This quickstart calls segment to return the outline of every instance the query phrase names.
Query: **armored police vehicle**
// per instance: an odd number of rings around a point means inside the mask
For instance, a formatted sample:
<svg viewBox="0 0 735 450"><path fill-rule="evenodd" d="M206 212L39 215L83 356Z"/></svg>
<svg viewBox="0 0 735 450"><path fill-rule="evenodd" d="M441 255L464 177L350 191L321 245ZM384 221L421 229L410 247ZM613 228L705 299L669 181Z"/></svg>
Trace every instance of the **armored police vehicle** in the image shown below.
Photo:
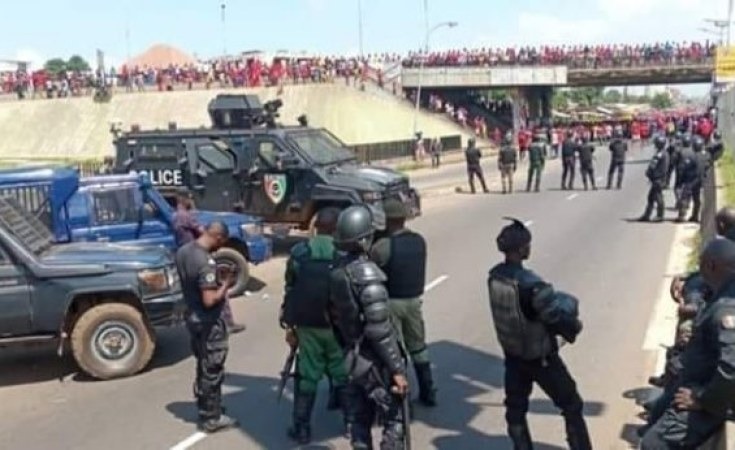
<svg viewBox="0 0 735 450"><path fill-rule="evenodd" d="M57 342L60 357L68 342L76 361L83 371L96 378L103 379L132 375L143 369L150 361L155 349L154 327L178 323L184 309L180 283L175 265L166 250L154 247L134 248L105 243L86 243L54 245L52 233L36 216L50 213L47 203L43 202L40 192L26 191L21 194L40 202L38 212L34 215L20 205L15 196L0 194L0 340L0 346L48 342Z"/></svg>
<svg viewBox="0 0 735 450"><path fill-rule="evenodd" d="M382 200L388 197L398 198L407 205L412 217L420 214L420 200L416 191L412 189L406 176L390 169L373 166L361 166L351 150L327 130L307 127L305 116L299 118L300 126L281 126L276 123L281 102L277 100L262 104L256 95L219 95L210 102L208 109L213 127L206 129L179 129L172 123L167 130L140 131L135 125L132 131L120 134L115 140L117 172L144 171L149 173L153 182L166 198L173 198L182 187L192 192L196 204L202 208L221 211L237 210L262 217L267 223L283 223L307 230L319 209L332 206L343 208L356 203L367 203L380 217L382 210Z"/></svg>
<svg viewBox="0 0 735 450"><path fill-rule="evenodd" d="M13 196L28 210L38 214L52 231L56 243L83 242L95 241L137 246L161 246L173 251L177 248L174 229L174 210L171 206L152 185L146 174L132 174L101 176L81 178L76 170L66 167L30 167L0 172L0 193ZM201 226L217 220L227 224L230 234L228 244L215 254L215 259L220 266L227 266L236 273L236 281L231 292L236 295L245 291L249 276L249 263L258 264L268 260L272 253L271 241L263 235L263 228L261 219L241 214L195 211L193 215Z"/></svg>

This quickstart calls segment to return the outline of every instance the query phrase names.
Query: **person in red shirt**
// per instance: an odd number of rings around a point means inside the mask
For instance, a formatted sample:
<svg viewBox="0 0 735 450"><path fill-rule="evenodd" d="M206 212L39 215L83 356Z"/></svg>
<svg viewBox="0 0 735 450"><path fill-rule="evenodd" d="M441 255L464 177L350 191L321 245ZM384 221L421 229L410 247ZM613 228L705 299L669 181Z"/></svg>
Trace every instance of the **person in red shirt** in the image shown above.
<svg viewBox="0 0 735 450"><path fill-rule="evenodd" d="M520 153L520 159L524 161L530 142L531 136L529 130L523 129L518 134L518 141Z"/></svg>

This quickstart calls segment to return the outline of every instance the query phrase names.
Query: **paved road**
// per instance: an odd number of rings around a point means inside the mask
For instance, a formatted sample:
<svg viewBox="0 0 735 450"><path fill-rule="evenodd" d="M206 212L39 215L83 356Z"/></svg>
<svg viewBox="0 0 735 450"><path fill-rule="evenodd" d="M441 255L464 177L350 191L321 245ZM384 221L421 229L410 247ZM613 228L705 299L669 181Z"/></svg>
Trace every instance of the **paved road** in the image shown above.
<svg viewBox="0 0 735 450"><path fill-rule="evenodd" d="M626 186L622 191L570 192L554 190L559 185L557 161L549 164L544 185L550 188L539 194L477 195L459 194L428 199L424 216L411 224L430 240L429 280L445 279L425 295L425 312L431 352L438 381L441 406L433 411L417 407L413 430L415 448L473 449L477 448L510 449L504 434L502 379L503 371L498 344L491 325L485 282L488 268L500 260L493 241L506 215L529 221L534 237L531 267L561 288L580 296L585 330L577 344L562 350L584 396L596 449L626 449L637 409L623 393L642 386L655 358L642 350L644 336L661 283L675 224L645 225L625 221L640 214L646 186L642 176L646 153L635 151L627 167ZM241 429L203 438L195 430L196 413L191 394L193 367L184 330L163 332L152 369L136 378L95 383L75 374L71 362L55 360L52 349L37 349L30 353L0 352L0 396L5 418L0 423L0 448L167 449L188 438L196 449L291 448L283 433L290 417L291 401L288 395L280 405L275 402L276 376L287 351L276 323L281 290L282 258L256 269L258 291L236 302L235 312L249 324L247 332L232 337L225 392L227 410L242 421ZM565 449L562 420L546 397L535 391L529 420L539 449ZM316 409L313 448L346 448L338 415L324 412L322 395ZM607 168L604 155L597 166Z"/></svg>

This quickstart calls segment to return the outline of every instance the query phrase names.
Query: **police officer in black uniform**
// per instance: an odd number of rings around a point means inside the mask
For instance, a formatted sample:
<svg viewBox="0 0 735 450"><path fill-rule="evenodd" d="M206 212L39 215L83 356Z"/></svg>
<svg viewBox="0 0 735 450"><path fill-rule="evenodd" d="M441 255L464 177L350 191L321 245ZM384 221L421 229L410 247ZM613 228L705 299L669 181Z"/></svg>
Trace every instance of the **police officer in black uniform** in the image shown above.
<svg viewBox="0 0 735 450"><path fill-rule="evenodd" d="M543 172L548 151L548 148L545 142L546 138L545 133L536 133L532 139L532 143L529 148L529 161L527 185L527 192L531 192L532 182L534 185L534 191L539 193L540 187L541 173Z"/></svg>
<svg viewBox="0 0 735 450"><path fill-rule="evenodd" d="M628 146L624 139L620 130L616 130L614 138L609 147L611 154L611 160L608 173L607 189L610 190L612 188L614 175L617 171L617 180L616 187L618 190L622 188L622 184L624 173L624 168Z"/></svg>
<svg viewBox="0 0 735 450"><path fill-rule="evenodd" d="M419 399L424 406L436 407L436 396L426 339L425 324L422 311L424 288L426 282L427 246L425 239L420 234L405 227L408 212L404 204L399 200L391 198L383 202L387 221L386 226L389 235L381 239L377 240L371 251L371 258L388 276L387 286L389 297L389 306L393 322L413 363L419 387Z"/></svg>
<svg viewBox="0 0 735 450"><path fill-rule="evenodd" d="M702 177L704 171L700 166L701 158L695 153L691 147L691 137L685 136L682 142L682 149L679 155L678 160L677 173L675 189L677 193L677 203L678 215L677 222L684 222L691 203L694 198L694 193L701 189ZM698 218L699 199L695 199L695 209L697 216L691 215L690 220Z"/></svg>
<svg viewBox="0 0 735 450"><path fill-rule="evenodd" d="M191 336L191 344L196 363L195 392L199 414L199 428L209 433L236 426L238 421L223 414L221 387L225 376L224 365L228 351L228 330L222 315L223 304L226 300L226 294L232 282L232 273L218 273L212 254L227 242L229 235L227 227L224 223L215 221L209 224L199 238L179 248L176 254L176 266L181 279L183 293L187 308L186 317L186 324Z"/></svg>
<svg viewBox="0 0 735 450"><path fill-rule="evenodd" d="M645 222L650 220L655 204L657 214L655 220L658 222L663 221L665 208L663 194L663 190L666 180L669 164L669 156L666 150L666 140L663 136L657 135L654 139L654 145L657 151L650 162L646 172L646 176L649 180L651 184L648 195L646 208L644 213L639 220Z"/></svg>
<svg viewBox="0 0 735 450"><path fill-rule="evenodd" d="M692 186L692 198L694 206L689 221L694 222L699 222L701 206L701 192L704 181L707 177L712 163L711 157L709 152L705 151L705 143L702 137L697 136L693 139L692 146L697 162L697 183Z"/></svg>
<svg viewBox="0 0 735 450"><path fill-rule="evenodd" d="M724 145L722 141L722 137L720 131L715 131L712 136L712 140L707 147L707 150L710 155L710 158L713 163L719 160L723 154L724 150Z"/></svg>
<svg viewBox="0 0 735 450"><path fill-rule="evenodd" d="M588 134L584 134L582 138L582 143L579 147L578 151L580 164L580 170L585 190L588 190L590 184L593 190L597 190L594 169L594 157L595 145L590 141L590 137Z"/></svg>
<svg viewBox="0 0 735 450"><path fill-rule="evenodd" d="M516 151L512 146L512 141L507 136L504 140L498 153L498 168L501 174L502 188L502 193L504 194L513 192L513 180L514 174L517 168L518 156Z"/></svg>
<svg viewBox="0 0 735 450"><path fill-rule="evenodd" d="M371 427L379 407L383 428L381 450L403 449L405 436L403 426L402 399L408 392L405 362L396 331L392 325L388 303L388 293L385 286L386 276L368 257L374 234L373 218L370 210L364 204L346 208L339 216L335 234L335 243L339 249L345 252L345 256L331 273L329 311L331 320L335 327L338 340L346 354L346 365L351 381L350 401L355 421L350 430L353 449L372 449Z"/></svg>
<svg viewBox="0 0 735 450"><path fill-rule="evenodd" d="M491 269L488 280L491 309L497 335L505 356L505 401L508 432L516 450L531 450L533 446L526 417L529 406L529 398L534 383L538 384L561 410L565 421L568 444L572 450L588 450L592 448L586 424L583 415L583 401L577 390L575 382L559 355L558 335L568 342L574 342L582 327L578 317L577 300L569 295L556 291L534 273L524 268L522 262L530 257L531 233L520 221L512 219L513 223L503 228L497 238L498 249L505 254L505 261Z"/></svg>
<svg viewBox="0 0 735 450"><path fill-rule="evenodd" d="M671 186L671 182L676 170L681 149L680 147L682 135L677 133L669 137L667 148L667 152L669 155L669 168L667 172L666 181L666 190Z"/></svg>
<svg viewBox="0 0 735 450"><path fill-rule="evenodd" d="M641 450L682 449L696 449L723 425L730 409L734 406L735 380L735 243L727 239L714 239L705 248L700 257L700 272L705 282L713 294L706 298L706 304L696 317L691 338L682 357L682 372L680 376L680 386L671 405L651 428L646 432L641 443Z"/></svg>
<svg viewBox="0 0 735 450"><path fill-rule="evenodd" d="M481 184L485 193L489 192L486 185L481 164L481 159L482 155L480 150L476 146L476 142L475 138L470 138L468 141L468 147L465 151L465 155L470 188L472 194L476 194L475 185L475 177L479 178Z"/></svg>
<svg viewBox="0 0 735 450"><path fill-rule="evenodd" d="M574 139L574 135L572 131L568 131L566 140L562 143L562 147L561 151L563 168L561 187L562 190L573 190L574 176L575 176L576 154L578 150L578 144Z"/></svg>

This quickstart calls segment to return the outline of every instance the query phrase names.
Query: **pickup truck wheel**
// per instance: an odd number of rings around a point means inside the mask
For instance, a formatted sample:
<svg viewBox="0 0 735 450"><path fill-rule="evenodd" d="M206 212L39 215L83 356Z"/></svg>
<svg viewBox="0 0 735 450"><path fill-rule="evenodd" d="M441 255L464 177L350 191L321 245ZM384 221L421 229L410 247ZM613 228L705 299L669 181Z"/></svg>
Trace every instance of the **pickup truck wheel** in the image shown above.
<svg viewBox="0 0 735 450"><path fill-rule="evenodd" d="M220 248L213 256L218 267L226 267L235 271L235 281L229 292L229 296L238 296L243 294L246 290L250 278L249 271L249 263L242 253L232 248Z"/></svg>
<svg viewBox="0 0 735 450"><path fill-rule="evenodd" d="M109 303L96 306L83 313L74 326L71 337L72 351L76 361L83 371L95 378L108 379L129 376L140 372L151 360L155 347L155 342L140 311L129 305L118 303Z"/></svg>

